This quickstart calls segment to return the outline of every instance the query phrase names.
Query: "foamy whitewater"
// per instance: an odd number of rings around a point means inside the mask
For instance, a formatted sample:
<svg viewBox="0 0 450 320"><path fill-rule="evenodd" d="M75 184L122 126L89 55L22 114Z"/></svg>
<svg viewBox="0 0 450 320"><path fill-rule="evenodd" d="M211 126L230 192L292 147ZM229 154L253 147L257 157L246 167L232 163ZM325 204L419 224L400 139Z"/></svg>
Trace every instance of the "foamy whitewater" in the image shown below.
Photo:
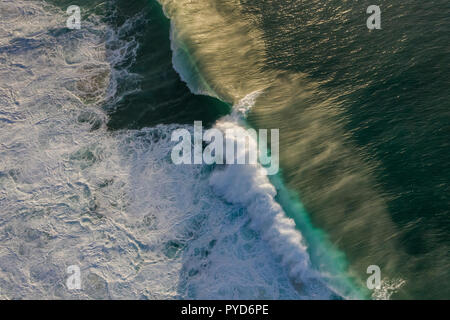
<svg viewBox="0 0 450 320"><path fill-rule="evenodd" d="M258 165L227 165L224 170L215 170L211 176L211 184L219 195L223 196L227 201L245 207L251 219L251 226L260 232L263 239L269 243L273 253L280 258L281 264L286 268L293 283L299 286L299 290L308 298L330 298L330 292L322 282L319 274L312 270L306 248L301 235L295 228L295 222L286 216L279 204L275 200L276 190L267 177L266 169ZM242 131L233 137L225 136L226 144L235 143L234 139L245 138L245 130L243 122L241 117L250 109L260 92L256 92L248 95L233 107L233 113L219 120L216 127L224 132L228 129L232 129L236 132ZM257 148L257 141L249 141L250 146L246 151ZM246 158L238 153L236 157ZM246 144L244 140L238 143Z"/></svg>
<svg viewBox="0 0 450 320"><path fill-rule="evenodd" d="M42 7L42 2L24 1L2 2L0 10L6 13L0 22L0 100L2 109L0 116L0 297L4 299L25 298L169 299L174 298L217 299L276 299L327 298L332 294L311 266L301 235L274 199L276 192L261 166L229 166L173 165L169 154L175 143L170 141L171 131L181 126L165 125L139 130L108 132L105 127L106 115L100 106L118 99L115 83L124 77L137 83L137 78L116 66L122 57L134 54L137 44L117 41L116 33L94 17L85 22L80 32L64 32L64 14L51 6ZM66 268L71 265L81 266L82 290L68 291L65 283L67 277ZM216 128L243 127L237 112L217 122ZM250 96L235 107L251 107Z"/></svg>

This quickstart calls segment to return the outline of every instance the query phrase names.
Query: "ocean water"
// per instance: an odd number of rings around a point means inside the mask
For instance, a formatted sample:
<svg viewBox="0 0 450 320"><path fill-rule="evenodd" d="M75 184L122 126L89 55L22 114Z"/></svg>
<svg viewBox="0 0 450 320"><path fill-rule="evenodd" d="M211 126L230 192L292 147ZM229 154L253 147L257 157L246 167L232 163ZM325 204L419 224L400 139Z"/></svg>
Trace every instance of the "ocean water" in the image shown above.
<svg viewBox="0 0 450 320"><path fill-rule="evenodd" d="M0 298L155 299L361 299L449 298L449 143L449 4L445 1L379 2L382 12L382 29L369 31L365 25L369 3L344 1L150 0L78 1L82 14L81 30L66 29L68 0L34 1L0 1L0 274ZM172 131L180 127L191 131L194 120L218 129L280 128L281 173L269 178L260 165L242 166L174 165L170 159ZM80 265L83 290L68 290L65 284L67 266ZM370 290L366 288L367 266L381 266L382 289ZM248 116L238 112L248 108Z"/></svg>

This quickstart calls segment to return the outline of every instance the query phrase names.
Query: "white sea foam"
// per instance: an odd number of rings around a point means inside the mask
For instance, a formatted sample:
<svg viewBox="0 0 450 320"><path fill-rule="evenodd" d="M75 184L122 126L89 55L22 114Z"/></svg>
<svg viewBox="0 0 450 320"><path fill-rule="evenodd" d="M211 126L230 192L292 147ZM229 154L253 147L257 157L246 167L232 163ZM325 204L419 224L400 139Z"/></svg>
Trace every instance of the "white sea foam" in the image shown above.
<svg viewBox="0 0 450 320"><path fill-rule="evenodd" d="M389 300L393 294L397 292L406 282L405 280L401 279L388 279L386 278L381 281L381 287L378 289L374 289L373 293L372 294L372 299L377 300Z"/></svg>
<svg viewBox="0 0 450 320"><path fill-rule="evenodd" d="M0 298L145 298L246 298L299 298L282 266L274 259L267 242L262 239L258 229L265 230L263 238L275 239L277 230L261 228L265 221L255 218L256 203L246 202L231 204L218 197L209 185L212 168L205 166L174 166L170 160L170 132L177 127L173 125L138 130L110 133L103 127L107 117L98 106L117 94L113 78L125 75L112 69L121 53L132 54L134 43L122 43L113 37L115 33L97 21L84 21L81 31L63 32L64 20L52 6L42 9L42 2L26 1L0 2L0 11L7 12L0 22L0 119L0 163ZM65 287L66 269L70 265L80 265L82 278L82 290L70 291ZM104 40L109 33L116 45L109 53ZM218 171L211 179L219 189L222 184ZM254 182L253 173L249 170L250 188ZM281 218L279 223L290 224ZM270 197L266 197L267 204L271 203ZM285 255L286 262L293 260Z"/></svg>

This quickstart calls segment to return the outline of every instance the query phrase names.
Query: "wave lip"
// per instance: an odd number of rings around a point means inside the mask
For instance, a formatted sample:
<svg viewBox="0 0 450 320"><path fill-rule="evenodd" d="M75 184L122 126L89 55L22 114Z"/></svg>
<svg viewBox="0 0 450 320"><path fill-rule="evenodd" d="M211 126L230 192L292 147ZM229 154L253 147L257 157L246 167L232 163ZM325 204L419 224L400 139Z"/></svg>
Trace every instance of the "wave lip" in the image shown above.
<svg viewBox="0 0 450 320"><path fill-rule="evenodd" d="M210 178L210 184L217 193L231 203L240 205L246 208L251 218L251 225L261 233L263 239L268 242L274 254L280 259L281 263L287 270L294 285L304 298L313 298L328 299L332 297L332 293L325 285L320 275L312 267L305 243L301 234L296 228L295 222L287 217L281 206L276 202L275 198L277 191L268 178L266 169L259 164L248 165L227 165L222 169L216 168ZM257 91L247 95L234 106L232 114L219 119L215 127L223 131L230 129L243 133L244 115L251 109L261 92ZM242 135L225 135L225 144L235 144ZM245 152L249 153L249 149L256 146L256 141L249 141L250 148L246 148ZM242 155L235 155L246 159Z"/></svg>

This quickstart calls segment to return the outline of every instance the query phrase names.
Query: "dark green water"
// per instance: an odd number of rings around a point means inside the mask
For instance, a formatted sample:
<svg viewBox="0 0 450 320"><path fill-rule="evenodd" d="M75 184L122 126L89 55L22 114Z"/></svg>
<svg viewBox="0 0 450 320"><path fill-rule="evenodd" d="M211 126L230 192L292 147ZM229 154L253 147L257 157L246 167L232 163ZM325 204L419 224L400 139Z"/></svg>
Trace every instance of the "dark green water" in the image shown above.
<svg viewBox="0 0 450 320"><path fill-rule="evenodd" d="M382 30L368 31L365 25L365 10L372 2L312 1L246 1L245 10L258 17L267 47L267 68L304 72L312 80L320 83L320 91L324 99L330 98L342 113L334 121L343 121L345 132L353 145L354 154L375 165L370 170L374 185L385 198L388 214L396 229L396 250L386 253L386 259L395 259L396 254L405 254L404 260L397 264L395 273L407 281L403 291L404 297L427 298L449 298L450 191L449 147L450 125L449 81L450 77L449 14L450 6L447 1L406 1L399 2L379 1L382 13ZM365 233L355 233L347 240L344 230L336 230L328 221L333 208L312 199L311 207L320 207L330 211L323 217L317 217L318 225L323 226L349 255L371 254L370 250L383 250L384 239L380 237L378 245L364 245ZM292 159L292 164L285 172L288 182L302 194L302 175L296 170L303 164ZM345 176L348 172L332 172L336 175ZM352 195L343 195L351 202ZM314 219L315 209L310 211ZM346 220L344 211L341 217Z"/></svg>
<svg viewBox="0 0 450 320"><path fill-rule="evenodd" d="M229 112L229 106L216 99L206 96L201 96L192 94L176 72L172 65L169 33L170 23L162 12L160 5L152 1L118 1L111 4L116 12L110 19L115 28L121 27L128 19L140 13L142 18L135 20L135 24L125 33L119 35L121 39L128 40L132 37L140 44L135 60L127 71L138 74L141 78L138 85L140 89L138 93L126 94L121 94L120 91L125 92L131 88L128 82L119 83L119 94L123 99L114 102L113 109L110 113L111 117L108 125L111 129L128 128L141 128L147 126L152 126L162 123L191 123L195 120L202 120L206 125L210 125L221 116ZM125 63L125 67L130 66Z"/></svg>

